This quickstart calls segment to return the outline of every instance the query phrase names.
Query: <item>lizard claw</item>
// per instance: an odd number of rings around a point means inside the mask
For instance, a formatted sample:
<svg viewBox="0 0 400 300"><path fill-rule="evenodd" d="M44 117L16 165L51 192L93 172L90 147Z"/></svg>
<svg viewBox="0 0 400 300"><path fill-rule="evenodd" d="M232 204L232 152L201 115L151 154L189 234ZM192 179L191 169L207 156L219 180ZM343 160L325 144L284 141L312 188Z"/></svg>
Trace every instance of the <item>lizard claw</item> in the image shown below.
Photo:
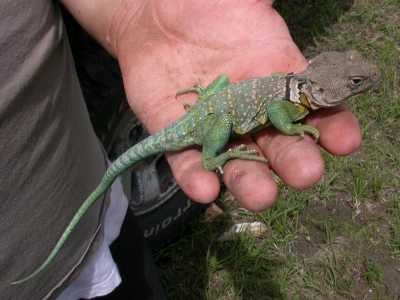
<svg viewBox="0 0 400 300"><path fill-rule="evenodd" d="M192 105L187 103L184 103L183 106L186 112L190 111L190 110L192 107Z"/></svg>
<svg viewBox="0 0 400 300"><path fill-rule="evenodd" d="M219 175L223 175L224 173L223 168L220 166L218 166L216 170L221 174Z"/></svg>

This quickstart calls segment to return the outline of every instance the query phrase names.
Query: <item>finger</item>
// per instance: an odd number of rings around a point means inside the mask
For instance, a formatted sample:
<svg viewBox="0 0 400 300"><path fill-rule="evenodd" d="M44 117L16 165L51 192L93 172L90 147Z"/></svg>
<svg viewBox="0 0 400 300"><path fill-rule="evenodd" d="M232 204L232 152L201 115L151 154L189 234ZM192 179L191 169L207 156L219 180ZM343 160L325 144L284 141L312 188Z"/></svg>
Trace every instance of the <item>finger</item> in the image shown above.
<svg viewBox="0 0 400 300"><path fill-rule="evenodd" d="M338 107L322 110L321 110L312 115L308 118L307 122L319 129L321 136L319 142L329 152L336 155L346 155L355 151L360 147L362 140L361 130L358 121L352 113L344 106L340 106Z"/></svg>
<svg viewBox="0 0 400 300"><path fill-rule="evenodd" d="M193 200L200 203L209 203L213 201L218 197L220 189L220 183L217 175L213 172L207 171L202 167L201 154L198 150L190 149L181 152L169 153L166 156L171 168L173 174L179 186L181 187L185 194Z"/></svg>
<svg viewBox="0 0 400 300"><path fill-rule="evenodd" d="M318 182L324 172L324 162L321 156L319 148L315 143L311 137L305 136L304 138L293 136L288 136L280 134L273 128L268 128L254 137L256 141L269 161L272 168L282 179L288 185L297 189L304 189L309 187Z"/></svg>
<svg viewBox="0 0 400 300"><path fill-rule="evenodd" d="M234 197L239 202L241 206L252 211L261 211L271 206L274 202L278 193L278 188L271 175L271 173L266 163L246 160L235 159L229 161L225 166L223 179L227 188L228 188ZM262 152L256 144L247 137L236 142L242 144L243 143L256 150L261 154Z"/></svg>

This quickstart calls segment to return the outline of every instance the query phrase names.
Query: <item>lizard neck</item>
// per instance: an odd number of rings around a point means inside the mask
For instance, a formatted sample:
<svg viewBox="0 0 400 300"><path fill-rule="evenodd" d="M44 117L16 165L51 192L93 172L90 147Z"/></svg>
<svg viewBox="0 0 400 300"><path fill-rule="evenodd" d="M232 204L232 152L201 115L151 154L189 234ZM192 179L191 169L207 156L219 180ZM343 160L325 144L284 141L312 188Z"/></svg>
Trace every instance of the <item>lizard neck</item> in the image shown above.
<svg viewBox="0 0 400 300"><path fill-rule="evenodd" d="M304 92L304 87L309 83L303 78L297 77L290 72L286 77L286 98L291 102L302 106L310 110L316 110L320 107L314 105L314 103L308 94Z"/></svg>

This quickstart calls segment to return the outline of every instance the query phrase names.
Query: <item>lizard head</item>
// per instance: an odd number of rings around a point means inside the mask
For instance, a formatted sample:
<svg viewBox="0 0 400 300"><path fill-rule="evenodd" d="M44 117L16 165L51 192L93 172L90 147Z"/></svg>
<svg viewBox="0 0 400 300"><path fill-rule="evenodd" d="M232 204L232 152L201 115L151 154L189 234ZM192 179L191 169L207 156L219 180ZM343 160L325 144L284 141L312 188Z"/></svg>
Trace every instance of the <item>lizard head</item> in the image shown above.
<svg viewBox="0 0 400 300"><path fill-rule="evenodd" d="M376 86L379 81L379 72L377 66L368 62L356 51L349 51L345 52L326 52L317 56L309 62L308 68L302 73L298 74L300 78L304 79L303 84L299 84L299 92L308 98L309 106L313 109L317 109L321 107L328 107L335 106L342 103L351 96L361 93Z"/></svg>

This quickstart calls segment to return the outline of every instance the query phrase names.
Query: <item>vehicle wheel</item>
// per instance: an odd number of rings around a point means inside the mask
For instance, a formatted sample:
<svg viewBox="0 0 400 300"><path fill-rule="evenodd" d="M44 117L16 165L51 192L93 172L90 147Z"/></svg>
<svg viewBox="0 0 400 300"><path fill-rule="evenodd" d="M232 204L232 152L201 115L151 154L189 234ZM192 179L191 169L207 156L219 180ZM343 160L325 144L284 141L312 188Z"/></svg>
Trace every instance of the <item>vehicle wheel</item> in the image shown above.
<svg viewBox="0 0 400 300"><path fill-rule="evenodd" d="M203 212L207 206L195 203L190 200L177 185L163 154L159 154L148 158L137 164L131 169L122 175L122 182L125 193L130 197L129 212L137 216L138 220L144 231L144 236L149 242L153 250L157 251L176 239L183 231L187 223ZM112 122L114 124L106 140L107 150L112 161L133 145L144 139L148 134L127 105L123 104Z"/></svg>

